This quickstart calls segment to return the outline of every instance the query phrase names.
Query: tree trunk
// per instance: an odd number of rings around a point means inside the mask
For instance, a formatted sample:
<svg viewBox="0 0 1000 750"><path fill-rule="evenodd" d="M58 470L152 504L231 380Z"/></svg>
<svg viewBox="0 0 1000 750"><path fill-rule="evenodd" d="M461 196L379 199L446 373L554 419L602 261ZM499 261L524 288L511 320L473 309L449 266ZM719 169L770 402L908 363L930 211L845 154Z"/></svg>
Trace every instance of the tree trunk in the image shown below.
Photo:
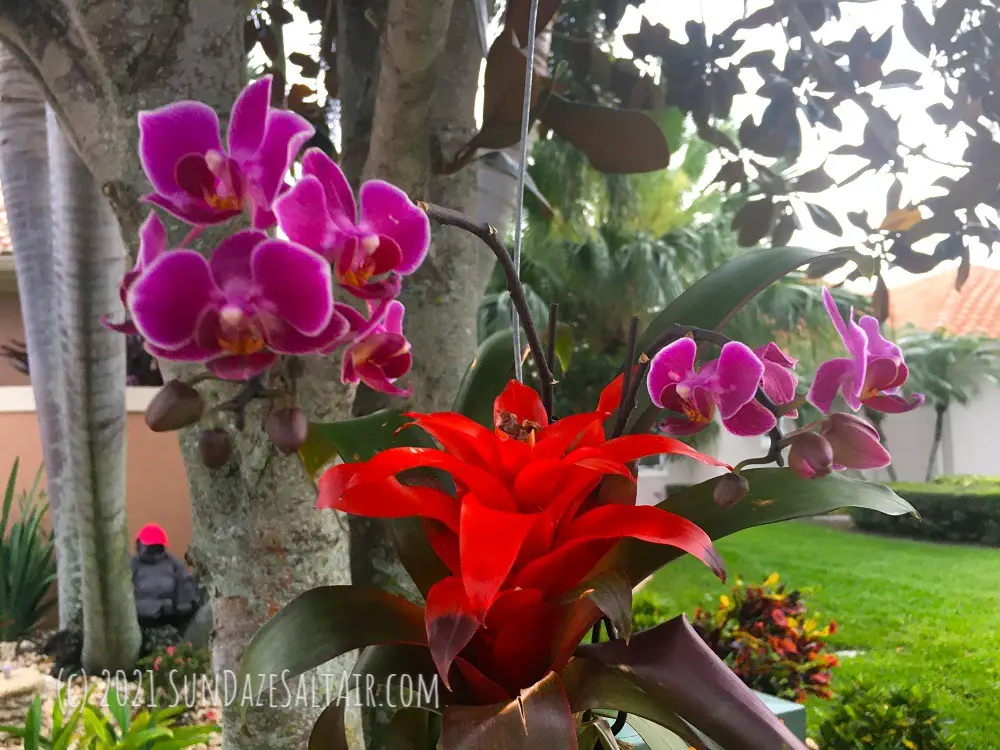
<svg viewBox="0 0 1000 750"><path fill-rule="evenodd" d="M147 211L137 200L150 189L136 155L136 117L140 109L151 109L183 98L198 97L225 118L245 80L243 34L246 6L242 1L113 0L84 4L62 0L33 0L29 3L0 3L0 36L17 48L43 86L69 136L97 178L120 221L123 234L134 252L137 229ZM245 431L235 437L233 457L225 468L212 473L199 462L197 429L181 434L181 445L191 491L193 530L192 556L210 589L215 623L212 645L214 670L232 680L238 671L242 652L257 628L300 593L320 585L347 582L347 543L344 520L333 512L317 513L312 506L316 494L297 457L280 456L263 432L264 407L256 405L249 410ZM303 748L319 706L250 707L247 731L243 733L239 695L234 695L223 710L224 748ZM353 392L340 385L337 362L313 362L297 385L302 405L313 419L335 420L349 415ZM210 402L233 396L233 388L214 384L203 389ZM121 313L117 300L107 300L104 309L93 311L93 324L103 312ZM108 270L108 278L116 284L120 273Z"/></svg>
<svg viewBox="0 0 1000 750"><path fill-rule="evenodd" d="M943 435L943 431L944 417L947 410L947 405L935 404L935 422L933 438L925 477L925 481L929 482L933 479L935 472L935 466Z"/></svg>
<svg viewBox="0 0 1000 750"><path fill-rule="evenodd" d="M47 123L52 199L52 242L62 281L55 301L59 312L58 340L69 375L66 380L67 423L65 436L67 501L61 509L64 522L76 531L81 559L84 634L83 665L88 671L133 669L142 642L136 616L129 559L130 544L125 517L125 482L126 374L124 337L101 327L99 317L115 304L125 256L116 222L88 170L61 132L55 117L51 112Z"/></svg>
<svg viewBox="0 0 1000 750"><path fill-rule="evenodd" d="M46 474L46 487L55 539L58 579L58 606L60 628L79 622L82 611L80 583L80 556L74 535L63 521L61 504L64 494L66 459L63 437L67 435L66 420L65 368L60 358L57 333L59 326L53 301L58 299L58 285L50 233L50 209L45 106L44 97L37 83L5 46L0 46L0 174L13 246L18 288Z"/></svg>

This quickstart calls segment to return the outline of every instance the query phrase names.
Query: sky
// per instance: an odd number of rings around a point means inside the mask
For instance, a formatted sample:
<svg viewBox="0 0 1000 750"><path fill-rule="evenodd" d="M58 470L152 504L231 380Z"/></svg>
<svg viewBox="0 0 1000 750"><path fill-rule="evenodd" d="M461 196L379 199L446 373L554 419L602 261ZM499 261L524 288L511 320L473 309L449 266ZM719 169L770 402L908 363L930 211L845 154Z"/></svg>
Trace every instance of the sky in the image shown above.
<svg viewBox="0 0 1000 750"><path fill-rule="evenodd" d="M909 147L927 143L927 154L942 162L961 162L967 139L958 131L949 132L934 123L924 110L943 98L943 83L924 57L910 47L901 31L901 2L882 0L855 2L841 0L842 20L837 23L838 35L821 41L850 38L856 28L866 25L874 39L890 26L894 27L893 45L883 70L907 68L924 73L917 89L901 88L881 93L877 98L899 122L901 138ZM880 221L885 212L885 197L893 178L868 174L841 188L833 188L815 195L815 200L836 214L845 230L842 238L814 228L800 203L803 228L796 232L789 243L817 249L829 249L862 240L864 234L845 219L847 211L867 209L873 222ZM831 150L844 143L860 143L866 117L855 105L845 104L836 110L845 125L841 134L824 128L803 127L803 152L796 169L803 172L824 163L834 180L844 179L865 164L855 156L827 156ZM686 40L684 24L692 15L676 13L677 4L672 0L649 0L639 9L629 7L620 26L619 36L637 31L643 16L670 29L672 38ZM903 184L902 204L928 197L938 190L930 185L942 175L955 176L961 173L921 157L907 158ZM700 17L709 33L721 31L744 14L744 0L690 0L700 5ZM310 25L296 10L297 22L285 27L287 49L305 49L318 43L318 25ZM748 113L759 117L767 101L749 94L737 97L733 109L733 121L738 124ZM761 35L779 51L786 46L782 31L777 27L765 27L740 34L753 34L755 46L761 46ZM990 259L983 244L972 246L972 263L1000 267L1000 253ZM891 288L917 278L900 269L892 269L885 277ZM915 249L930 252L942 236L934 235L917 244ZM295 65L289 65L289 79L292 83L302 80ZM751 92L761 80L751 72L745 82ZM940 264L934 273L956 268L957 260ZM760 0L747 0L747 13L765 4ZM628 56L627 48L619 42L615 53ZM857 282L858 292L870 287L866 282ZM927 0L918 0L918 5L926 10ZM491 33L496 34L499 26L495 23ZM707 174L716 173L710 164Z"/></svg>

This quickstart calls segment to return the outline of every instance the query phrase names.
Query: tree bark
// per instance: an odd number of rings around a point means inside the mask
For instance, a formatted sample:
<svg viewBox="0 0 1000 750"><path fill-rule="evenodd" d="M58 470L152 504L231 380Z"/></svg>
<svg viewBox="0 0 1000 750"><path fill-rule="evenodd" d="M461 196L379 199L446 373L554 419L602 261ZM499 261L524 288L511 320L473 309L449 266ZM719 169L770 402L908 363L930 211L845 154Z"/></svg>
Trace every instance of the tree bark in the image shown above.
<svg viewBox="0 0 1000 750"><path fill-rule="evenodd" d="M114 0L85 4L64 0L0 3L0 36L11 44L39 80L72 141L100 183L118 217L127 243L135 250L136 232L145 214L137 199L150 189L136 157L137 113L184 98L197 98L215 109L224 120L245 80L243 29L246 9L243 0ZM316 586L347 582L348 561L343 519L333 512L317 513L312 506L316 492L297 457L281 456L263 433L264 406L250 408L245 431L235 436L233 456L226 468L211 473L199 462L197 430L188 430L180 436L191 492L193 527L192 557L210 588L215 624L212 642L214 670L233 679L245 646L258 627L299 594ZM224 748L304 748L318 706L251 707L246 733L242 729L239 694L223 708ZM299 398L311 419L335 420L349 415L353 392L340 384L337 363L315 361L297 383ZM203 390L210 403L232 397L234 388L212 383ZM117 301L107 300L104 309L93 311L93 325L101 312L120 312ZM106 273L117 284L118 270Z"/></svg>
<svg viewBox="0 0 1000 750"><path fill-rule="evenodd" d="M82 612L80 581L80 555L72 529L68 529L61 512L66 472L66 452L62 438L67 434L66 421L65 364L61 361L56 331L60 330L53 301L58 299L58 283L50 233L50 207L45 106L44 96L36 81L5 46L0 46L0 174L13 246L20 304L24 321L25 337L32 373L31 381L41 437L48 499L55 540L58 577L58 606L60 628L79 622Z"/></svg>
<svg viewBox="0 0 1000 750"><path fill-rule="evenodd" d="M929 456L927 468L924 481L929 482L933 479L935 472L935 466L943 435L944 416L948 408L947 405L935 404L935 422L933 438Z"/></svg>
<svg viewBox="0 0 1000 750"><path fill-rule="evenodd" d="M47 122L52 200L52 245L62 279L54 302L59 312L58 341L70 375L66 379L67 432L61 437L66 449L66 502L61 509L64 523L75 531L81 560L84 635L83 664L88 671L133 669L142 642L136 615L129 558L130 543L125 516L125 483L126 373L124 337L101 327L100 316L116 302L125 254L117 224L89 171L60 131L59 125L51 111Z"/></svg>

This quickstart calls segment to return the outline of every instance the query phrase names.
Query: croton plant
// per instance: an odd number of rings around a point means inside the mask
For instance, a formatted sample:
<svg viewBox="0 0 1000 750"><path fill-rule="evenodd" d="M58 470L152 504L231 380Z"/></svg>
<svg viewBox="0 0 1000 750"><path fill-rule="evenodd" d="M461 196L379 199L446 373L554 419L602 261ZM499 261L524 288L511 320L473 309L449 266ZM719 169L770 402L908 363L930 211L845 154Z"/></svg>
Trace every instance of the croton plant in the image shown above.
<svg viewBox="0 0 1000 750"><path fill-rule="evenodd" d="M632 587L686 552L725 579L713 539L754 526L856 506L898 515L913 510L887 488L836 473L844 468L877 469L890 461L875 429L852 413L862 406L895 413L917 407L921 398L901 395L907 372L898 347L883 338L874 318L843 317L826 289L823 297L847 353L820 366L808 387L800 387L795 359L773 343L755 350L722 334L728 320L752 297L781 276L826 254L793 247L773 247L746 254L710 273L657 315L640 335L634 320L627 361L590 413L552 414L553 356L532 322L513 263L495 231L448 209L418 202L385 181L366 182L356 197L337 164L319 150L307 151L292 185L291 166L313 130L300 116L270 107L269 78L250 84L234 105L224 146L215 112L199 102L182 102L140 115L140 157L154 189L146 201L192 227L181 247L170 247L164 225L154 212L142 227L137 263L121 282L126 321L107 325L143 337L150 353L167 360L204 363L207 373L166 385L146 416L153 429L175 429L197 423L205 408L195 382L210 377L246 382L234 409L254 398L276 399L265 428L281 450L298 453L317 480L316 513L344 512L384 520L403 564L422 595L419 602L363 586L318 587L294 600L261 629L243 657L246 674L297 675L358 649L355 671L380 687L439 679L440 702L397 712L381 741L394 748L613 748L626 720L651 744L682 741L697 748L798 748L801 744L700 639L683 616L638 634L632 632ZM296 405L268 385L294 375L294 358L342 353L343 379L403 397L412 355L402 327L401 284L429 252L431 219L478 235L502 265L528 341L538 389L516 380L509 333L499 333L481 345L449 412L385 411L341 423L309 425ZM720 476L673 494L656 506L636 505L637 460L669 453L717 467ZM698 432L717 414L725 428L738 435L769 435L768 454L731 467L673 438ZM313 730L310 748L346 748L341 703L333 703ZM185 248L207 225L236 226L208 255ZM780 422L808 400L826 417L785 434ZM202 437L205 463L221 466L229 453L218 427Z"/></svg>

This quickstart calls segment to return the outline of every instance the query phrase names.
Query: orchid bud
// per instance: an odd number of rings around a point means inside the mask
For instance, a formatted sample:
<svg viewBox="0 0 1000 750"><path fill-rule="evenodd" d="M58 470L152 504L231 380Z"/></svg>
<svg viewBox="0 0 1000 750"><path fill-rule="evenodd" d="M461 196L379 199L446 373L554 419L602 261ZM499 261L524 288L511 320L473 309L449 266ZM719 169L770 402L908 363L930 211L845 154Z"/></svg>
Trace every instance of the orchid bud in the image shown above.
<svg viewBox="0 0 1000 750"><path fill-rule="evenodd" d="M214 470L219 469L227 463L231 455L232 449L230 439L227 431L221 428L204 429L200 435L198 448L202 462L208 468Z"/></svg>
<svg viewBox="0 0 1000 750"><path fill-rule="evenodd" d="M199 392L191 386L179 380L171 380L164 385L150 402L145 414L145 420L150 429L155 432L165 432L174 431L198 422L202 417L204 410L204 402Z"/></svg>
<svg viewBox="0 0 1000 750"><path fill-rule="evenodd" d="M852 414L844 413L832 413L820 429L820 433L832 446L834 463L839 466L856 469L872 469L883 468L891 463L891 455L881 443L878 431L866 421Z"/></svg>
<svg viewBox="0 0 1000 750"><path fill-rule="evenodd" d="M814 432L805 432L794 436L791 441L791 448L788 459L789 467L801 477L808 479L823 477L831 473L834 467L834 460L833 449L826 438Z"/></svg>
<svg viewBox="0 0 1000 750"><path fill-rule="evenodd" d="M713 495L714 502L719 506L723 508L730 508L742 500L749 493L749 486L747 480L740 475L733 473L722 476L714 488Z"/></svg>
<svg viewBox="0 0 1000 750"><path fill-rule="evenodd" d="M289 455L297 452L307 439L308 427L308 420L303 410L299 407L295 406L273 410L267 418L265 427L268 435L282 453Z"/></svg>

